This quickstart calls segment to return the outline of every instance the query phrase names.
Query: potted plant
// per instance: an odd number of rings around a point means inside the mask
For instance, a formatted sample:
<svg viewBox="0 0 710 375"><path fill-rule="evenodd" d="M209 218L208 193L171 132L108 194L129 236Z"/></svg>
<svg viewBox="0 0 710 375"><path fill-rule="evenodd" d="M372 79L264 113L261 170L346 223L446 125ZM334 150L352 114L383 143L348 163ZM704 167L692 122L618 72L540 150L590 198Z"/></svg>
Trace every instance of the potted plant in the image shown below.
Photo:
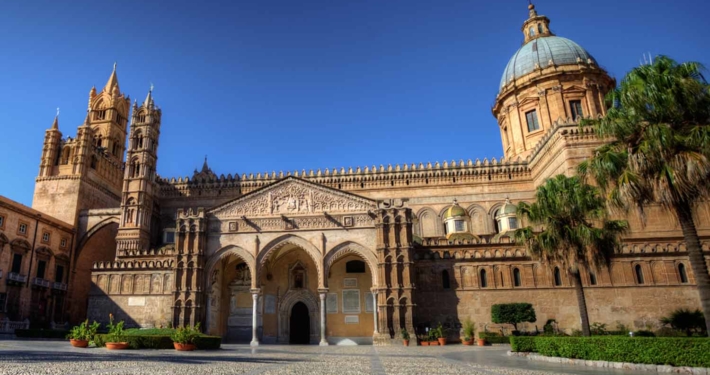
<svg viewBox="0 0 710 375"><path fill-rule="evenodd" d="M440 322L438 326L435 330L436 330L436 337L438 341L438 344L442 346L446 345L447 341L446 336L446 330L442 325Z"/></svg>
<svg viewBox="0 0 710 375"><path fill-rule="evenodd" d="M198 322L193 328L189 327L179 327L171 334L171 338L174 344L174 348L179 351L192 351L196 349L195 341L201 334L200 329L200 325Z"/></svg>
<svg viewBox="0 0 710 375"><path fill-rule="evenodd" d="M75 347L85 348L88 347L89 341L92 340L98 329L100 325L99 323L94 321L90 326L87 319L86 321L77 326L73 327L67 336L70 340L71 345Z"/></svg>
<svg viewBox="0 0 710 375"><path fill-rule="evenodd" d="M110 320L109 325L108 323L109 332L106 338L106 348L110 350L116 350L125 349L129 347L129 343L125 341L124 326L124 321L120 321L119 323L115 324L113 322L113 314L109 314Z"/></svg>
<svg viewBox="0 0 710 375"><path fill-rule="evenodd" d="M479 332L479 336L477 340L477 345L480 346L484 346L486 345L485 332Z"/></svg>
<svg viewBox="0 0 710 375"><path fill-rule="evenodd" d="M410 336L407 330L406 329L402 329L401 332L401 336L403 341L403 345L405 346L409 346L409 342Z"/></svg>
<svg viewBox="0 0 710 375"><path fill-rule="evenodd" d="M421 346L427 346L429 345L428 338L426 335L421 334L417 336L417 337Z"/></svg>
<svg viewBox="0 0 710 375"><path fill-rule="evenodd" d="M439 345L438 338L438 334L436 329L434 328L433 328L428 331L428 342L429 346L435 346Z"/></svg>
<svg viewBox="0 0 710 375"><path fill-rule="evenodd" d="M474 331L475 324L471 321L470 317L467 317L465 321L463 323L463 333L462 344L465 345L472 345L473 343Z"/></svg>

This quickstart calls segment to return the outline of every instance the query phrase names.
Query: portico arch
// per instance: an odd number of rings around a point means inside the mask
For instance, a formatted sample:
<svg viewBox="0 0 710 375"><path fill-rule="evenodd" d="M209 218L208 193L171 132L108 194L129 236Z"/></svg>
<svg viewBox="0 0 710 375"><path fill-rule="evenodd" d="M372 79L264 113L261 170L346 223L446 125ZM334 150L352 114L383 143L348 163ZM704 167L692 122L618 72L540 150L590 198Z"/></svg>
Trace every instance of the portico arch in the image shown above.
<svg viewBox="0 0 710 375"><path fill-rule="evenodd" d="M345 256L352 254L359 256L366 262L371 271L372 277L372 283L373 287L379 287L379 281L378 262L374 253L362 245L352 241L346 241L336 246L329 251L324 260L325 275L328 275L331 267L337 260Z"/></svg>
<svg viewBox="0 0 710 375"><path fill-rule="evenodd" d="M310 326L310 343L317 343L320 337L318 330L320 325L319 308L319 304L318 299L315 293L307 289L290 289L283 297L279 305L278 324L278 342L284 344L289 343L290 331L290 315L295 304L301 302L307 306L309 312Z"/></svg>
<svg viewBox="0 0 710 375"><path fill-rule="evenodd" d="M298 236L288 234L279 237L266 244L263 249L259 252L256 262L256 271L257 279L260 279L263 268L266 262L271 254L287 245L292 245L304 250L313 261L317 270L318 282L318 288L324 288L325 286L323 267L323 260L320 251L310 242Z"/></svg>
<svg viewBox="0 0 710 375"><path fill-rule="evenodd" d="M219 250L208 259L205 268L208 271L205 273L206 277L210 278L214 270L216 264L221 260L233 255L239 258L246 263L250 271L252 282L252 288L257 288L256 279L256 270L255 261L253 255L246 250L238 246L233 245L229 245ZM208 285L209 285L209 278L208 281Z"/></svg>

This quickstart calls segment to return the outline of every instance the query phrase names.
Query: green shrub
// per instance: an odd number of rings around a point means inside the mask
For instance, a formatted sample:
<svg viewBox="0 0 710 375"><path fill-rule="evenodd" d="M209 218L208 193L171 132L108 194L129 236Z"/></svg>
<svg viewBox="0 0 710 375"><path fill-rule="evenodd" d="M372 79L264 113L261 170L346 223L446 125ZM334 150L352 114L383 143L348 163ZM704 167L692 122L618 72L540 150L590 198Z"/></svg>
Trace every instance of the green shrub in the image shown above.
<svg viewBox="0 0 710 375"><path fill-rule="evenodd" d="M200 331L200 324L198 323L193 327L179 327L173 331L170 337L174 343L185 344L193 344L196 338L202 335Z"/></svg>
<svg viewBox="0 0 710 375"><path fill-rule="evenodd" d="M521 336L513 337L510 341L511 347L511 351L516 352L536 352L535 347L535 339L538 337L534 337L528 336L529 337Z"/></svg>
<svg viewBox="0 0 710 375"><path fill-rule="evenodd" d="M512 324L515 330L518 331L517 324L524 322L529 322L531 323L536 321L536 315L532 304L526 303L511 303L509 304L497 304L492 306L491 311L492 322L499 324Z"/></svg>
<svg viewBox="0 0 710 375"><path fill-rule="evenodd" d="M90 325L88 319L78 325L71 328L70 332L65 337L69 339L90 341L91 339L96 333L101 324L95 321Z"/></svg>
<svg viewBox="0 0 710 375"><path fill-rule="evenodd" d="M127 335L150 336L156 335L169 336L175 331L171 328L154 328L148 329L134 328L124 330L124 334Z"/></svg>
<svg viewBox="0 0 710 375"><path fill-rule="evenodd" d="M698 309L691 311L687 309L677 309L668 317L661 318L662 323L669 325L674 329L685 332L687 336L691 336L695 333L699 333L704 334L706 331L706 326L703 313Z"/></svg>
<svg viewBox="0 0 710 375"><path fill-rule="evenodd" d="M123 336L125 342L128 342L131 349L174 349L173 341L169 335L159 335L155 334L151 335L139 335L132 333ZM194 342L198 349L205 350L210 350L219 349L221 345L221 337L217 336L209 336L203 335L196 338ZM106 334L98 334L94 336L95 345L100 347L105 345L110 335Z"/></svg>
<svg viewBox="0 0 710 375"><path fill-rule="evenodd" d="M639 330L634 332L634 337L655 337L655 336L654 332L647 330Z"/></svg>
<svg viewBox="0 0 710 375"><path fill-rule="evenodd" d="M16 329L15 332L16 337L21 338L34 338L57 339L64 339L68 335L70 331L65 330L37 329Z"/></svg>
<svg viewBox="0 0 710 375"><path fill-rule="evenodd" d="M672 338L601 336L598 337L511 337L511 350L518 352L535 352L546 356L619 362L699 367L710 367L710 338Z"/></svg>
<svg viewBox="0 0 710 375"><path fill-rule="evenodd" d="M496 332L478 332L479 338L485 339L488 343L495 344L506 344L510 342L508 336L502 336L500 333Z"/></svg>

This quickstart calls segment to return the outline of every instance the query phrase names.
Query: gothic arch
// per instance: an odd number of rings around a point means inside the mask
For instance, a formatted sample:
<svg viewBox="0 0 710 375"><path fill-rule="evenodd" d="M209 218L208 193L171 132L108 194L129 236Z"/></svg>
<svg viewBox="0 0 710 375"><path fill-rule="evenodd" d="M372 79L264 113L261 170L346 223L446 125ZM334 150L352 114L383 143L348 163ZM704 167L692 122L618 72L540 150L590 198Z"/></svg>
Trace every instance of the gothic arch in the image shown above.
<svg viewBox="0 0 710 375"><path fill-rule="evenodd" d="M372 286L375 287L379 286L378 265L377 259L374 253L362 245L351 241L346 241L332 248L326 255L324 261L324 274L327 275L331 267L336 261L344 256L351 254L354 254L362 258L367 264L370 269L372 277Z"/></svg>
<svg viewBox="0 0 710 375"><path fill-rule="evenodd" d="M481 235L491 233L490 224L488 219L488 215L484 207L478 204L471 204L466 210L469 215L470 219L470 232L475 235Z"/></svg>
<svg viewBox="0 0 710 375"><path fill-rule="evenodd" d="M293 307L296 303L301 302L305 304L309 310L310 328L309 334L311 343L317 342L319 338L320 317L319 308L319 301L315 294L311 291L307 289L292 289L284 294L279 304L278 323L278 343L288 343L290 331L290 314Z"/></svg>
<svg viewBox="0 0 710 375"><path fill-rule="evenodd" d="M77 250L75 253L75 261L78 256L80 251L86 244L91 237L106 226L112 224L120 225L119 218L114 216L111 216L93 225L82 237L78 243L76 248Z"/></svg>
<svg viewBox="0 0 710 375"><path fill-rule="evenodd" d="M258 280L260 276L262 269L269 257L270 253L283 247L290 244L298 247L305 251L312 259L316 267L318 279L318 288L324 288L323 265L321 253L312 243L298 236L290 234L287 234L276 238L264 246L257 256L256 263L256 275Z"/></svg>
<svg viewBox="0 0 710 375"><path fill-rule="evenodd" d="M205 268L208 271L204 274L206 278L210 277L215 266L219 261L232 255L236 256L246 263L250 271L252 282L252 288L257 288L256 279L256 264L253 256L246 250L240 247L233 245L229 245L219 250L207 260ZM209 283L205 284L209 286Z"/></svg>
<svg viewBox="0 0 710 375"><path fill-rule="evenodd" d="M440 236L440 216L432 208L427 207L420 210L416 215L418 220L419 233L421 237L435 237Z"/></svg>

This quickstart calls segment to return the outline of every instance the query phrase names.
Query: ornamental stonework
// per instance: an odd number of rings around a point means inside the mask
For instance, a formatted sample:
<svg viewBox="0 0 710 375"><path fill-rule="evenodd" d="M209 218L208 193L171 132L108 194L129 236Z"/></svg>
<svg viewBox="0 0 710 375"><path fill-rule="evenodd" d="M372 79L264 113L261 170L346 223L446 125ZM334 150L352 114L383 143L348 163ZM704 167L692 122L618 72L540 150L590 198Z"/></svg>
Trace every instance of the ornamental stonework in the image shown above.
<svg viewBox="0 0 710 375"><path fill-rule="evenodd" d="M215 209L211 213L220 218L233 218L263 216L292 215L306 215L320 213L365 212L376 209L375 202L348 194L336 192L326 188L295 179L288 179L271 187L256 193L250 194Z"/></svg>

